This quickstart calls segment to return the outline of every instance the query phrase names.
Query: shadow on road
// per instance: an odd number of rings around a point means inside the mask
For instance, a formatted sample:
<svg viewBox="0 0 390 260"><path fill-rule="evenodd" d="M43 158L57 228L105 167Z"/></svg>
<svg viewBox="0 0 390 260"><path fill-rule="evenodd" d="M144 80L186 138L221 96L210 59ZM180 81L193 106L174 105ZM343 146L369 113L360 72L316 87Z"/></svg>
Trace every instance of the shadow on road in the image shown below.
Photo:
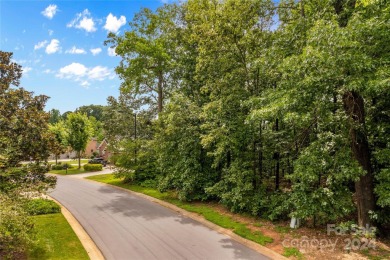
<svg viewBox="0 0 390 260"><path fill-rule="evenodd" d="M100 206L95 206L98 210L107 212L108 211L113 214L122 214L127 217L132 218L142 218L146 220L155 220L165 218L173 218L177 222L186 225L200 226L201 224L196 221L184 216L178 216L176 212L148 200L118 189L111 187L104 186L104 187L99 188L98 192L108 194L116 194L115 198L104 204Z"/></svg>

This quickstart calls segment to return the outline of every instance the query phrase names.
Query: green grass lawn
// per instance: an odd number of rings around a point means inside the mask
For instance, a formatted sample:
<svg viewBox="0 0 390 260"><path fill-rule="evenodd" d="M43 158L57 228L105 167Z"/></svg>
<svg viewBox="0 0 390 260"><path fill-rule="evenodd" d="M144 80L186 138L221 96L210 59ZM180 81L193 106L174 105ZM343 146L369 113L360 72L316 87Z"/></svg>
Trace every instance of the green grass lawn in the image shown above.
<svg viewBox="0 0 390 260"><path fill-rule="evenodd" d="M31 217L33 220L35 229L37 233L37 245L29 250L28 255L28 259L34 260L51 259L74 259L76 260L89 259L87 253L76 235L64 217L60 212L55 214L40 215Z"/></svg>
<svg viewBox="0 0 390 260"><path fill-rule="evenodd" d="M117 186L134 191L145 194L158 199L163 200L175 205L188 211L197 213L201 215L206 219L220 226L231 230L235 233L245 238L253 241L262 245L264 245L273 241L272 238L264 236L263 234L257 231L253 232L243 223L238 222L234 220L229 216L225 216L214 210L212 206L209 206L205 204L197 204L186 202L181 201L175 198L172 193L162 193L155 189L151 188L142 187L138 185L128 184L123 183L121 179L116 179L113 174L105 174L103 175L93 176L86 178L88 179L97 181Z"/></svg>
<svg viewBox="0 0 390 260"><path fill-rule="evenodd" d="M48 172L50 173L64 175L68 175L77 174L86 173L86 172L83 168L77 169L79 168L73 168L71 169L66 170L68 171L64 170L52 170Z"/></svg>
<svg viewBox="0 0 390 260"><path fill-rule="evenodd" d="M77 168L68 169L67 171L65 170L53 170L49 171L49 173L63 175L70 175L86 173L90 172L92 171L85 171L83 168L83 167L79 169L76 167Z"/></svg>
<svg viewBox="0 0 390 260"><path fill-rule="evenodd" d="M66 161L57 161L62 163L62 164L66 163L71 164L78 165L78 159L74 160ZM88 163L89 159L81 159L81 164L85 164ZM55 160L51 160L50 159L49 164L55 164Z"/></svg>

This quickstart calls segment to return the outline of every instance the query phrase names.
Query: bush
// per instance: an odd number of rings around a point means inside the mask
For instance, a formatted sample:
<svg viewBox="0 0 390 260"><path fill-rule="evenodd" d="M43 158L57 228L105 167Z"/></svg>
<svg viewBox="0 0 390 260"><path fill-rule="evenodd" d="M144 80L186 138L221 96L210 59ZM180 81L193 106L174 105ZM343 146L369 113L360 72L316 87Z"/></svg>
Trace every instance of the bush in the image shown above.
<svg viewBox="0 0 390 260"><path fill-rule="evenodd" d="M46 199L33 199L27 201L24 206L25 211L30 215L40 215L47 214L58 213L61 211L60 206L55 203L54 201Z"/></svg>
<svg viewBox="0 0 390 260"><path fill-rule="evenodd" d="M24 210L20 206L20 201L11 199L0 193L0 259L18 259L25 251L25 249L31 247L34 243L34 238L33 225L30 219Z"/></svg>
<svg viewBox="0 0 390 260"><path fill-rule="evenodd" d="M66 163L65 164L61 165L63 164L52 165L51 168L53 170L63 170L67 168L70 169L74 168L74 166L70 164Z"/></svg>
<svg viewBox="0 0 390 260"><path fill-rule="evenodd" d="M51 168L53 170L62 170L63 168L63 166L59 164L57 165L52 165Z"/></svg>
<svg viewBox="0 0 390 260"><path fill-rule="evenodd" d="M63 169L67 169L66 168L70 169L74 168L74 166L70 164L66 163L63 165Z"/></svg>
<svg viewBox="0 0 390 260"><path fill-rule="evenodd" d="M88 164L90 163L86 164L83 166L85 171L101 171L103 168L102 164Z"/></svg>

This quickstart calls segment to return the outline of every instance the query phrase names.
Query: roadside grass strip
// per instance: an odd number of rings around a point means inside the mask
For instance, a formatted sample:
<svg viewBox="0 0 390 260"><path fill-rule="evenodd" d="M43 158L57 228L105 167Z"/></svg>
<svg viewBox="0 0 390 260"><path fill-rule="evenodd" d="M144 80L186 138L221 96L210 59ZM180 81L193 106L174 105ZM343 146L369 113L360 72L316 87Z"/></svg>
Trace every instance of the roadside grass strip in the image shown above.
<svg viewBox="0 0 390 260"><path fill-rule="evenodd" d="M78 238L67 221L61 213L54 213L56 214L51 214L32 216L36 237L37 245L28 250L28 259L34 260L49 259L73 259L78 260L89 259L88 255Z"/></svg>
<svg viewBox="0 0 390 260"><path fill-rule="evenodd" d="M166 192L162 193L155 189L154 188L144 187L138 185L123 183L121 179L114 178L114 174L106 174L87 177L88 179L112 185L127 189L153 197L170 203L190 212L196 213L202 216L207 220L224 228L232 230L236 234L242 237L255 242L261 245L264 245L273 241L271 237L264 236L261 232L257 231L253 232L243 223L238 222L228 216L222 215L210 206L205 204L185 202L178 200L173 193Z"/></svg>
<svg viewBox="0 0 390 260"><path fill-rule="evenodd" d="M76 168L66 169L68 170L63 169L59 170L50 170L49 173L53 174L66 175L70 175L81 174L91 172L95 172L95 170L90 170L89 171L85 170L83 166L80 169ZM102 171L100 170L96 170L97 171Z"/></svg>

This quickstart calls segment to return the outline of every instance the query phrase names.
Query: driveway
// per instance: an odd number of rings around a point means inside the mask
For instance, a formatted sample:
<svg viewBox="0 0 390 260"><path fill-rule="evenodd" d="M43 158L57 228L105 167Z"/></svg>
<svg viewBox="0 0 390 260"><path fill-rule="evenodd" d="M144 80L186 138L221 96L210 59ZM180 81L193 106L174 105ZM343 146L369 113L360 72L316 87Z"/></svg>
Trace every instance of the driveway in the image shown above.
<svg viewBox="0 0 390 260"><path fill-rule="evenodd" d="M84 228L102 252L106 259L168 259L222 259L269 259L264 256L224 235L212 230L193 220L158 204L116 188L82 179L83 175L62 176L57 175L58 179L56 189L49 194L60 202L71 212Z"/></svg>

